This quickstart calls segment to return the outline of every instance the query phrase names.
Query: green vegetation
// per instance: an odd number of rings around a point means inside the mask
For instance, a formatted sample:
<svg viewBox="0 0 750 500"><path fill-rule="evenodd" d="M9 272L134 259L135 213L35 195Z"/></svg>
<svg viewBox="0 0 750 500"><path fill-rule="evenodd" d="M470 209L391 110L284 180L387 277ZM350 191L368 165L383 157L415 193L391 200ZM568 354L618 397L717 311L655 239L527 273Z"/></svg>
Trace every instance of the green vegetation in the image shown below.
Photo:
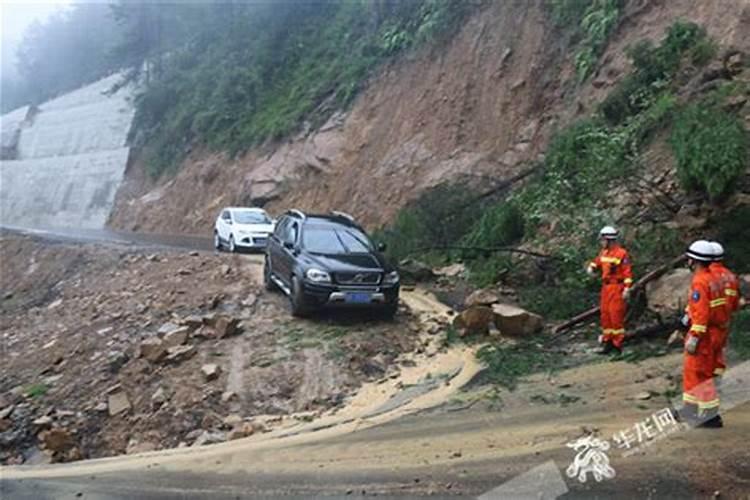
<svg viewBox="0 0 750 500"><path fill-rule="evenodd" d="M481 376L482 382L496 384L513 390L516 386L519 379L537 372L553 369L553 367L560 367L564 354L554 351L540 349L533 339L529 339L512 346L484 345L477 353L477 358L484 363L486 367Z"/></svg>
<svg viewBox="0 0 750 500"><path fill-rule="evenodd" d="M206 28L196 24L195 34L173 50L169 57L159 58L159 71L137 103L136 127L144 138L149 171L153 177L175 169L179 161L194 144L201 144L216 149L239 153L268 139L277 140L296 132L321 125L336 111L349 105L373 69L386 60L408 49L427 42L438 42L450 36L478 2L457 0L418 0L406 2L355 1L273 2L266 4L235 4L232 19L220 7L204 11Z"/></svg>
<svg viewBox="0 0 750 500"><path fill-rule="evenodd" d="M679 178L686 189L706 192L710 198L715 200L731 191L735 181L748 165L748 156L750 152L750 142L747 132L737 117L723 110L718 105L703 101L688 106L677 115L670 141L677 160Z"/></svg>
<svg viewBox="0 0 750 500"><path fill-rule="evenodd" d="M725 249L727 265L736 273L750 273L750 224L746 221L750 220L750 207L744 206L733 210L713 222L718 229L718 240L722 242Z"/></svg>
<svg viewBox="0 0 750 500"><path fill-rule="evenodd" d="M735 314L732 320L732 325L729 342L731 350L742 360L746 360L750 359L750 310L741 310Z"/></svg>
<svg viewBox="0 0 750 500"><path fill-rule="evenodd" d="M549 0L548 4L554 21L559 26L571 30L576 37L580 39L580 44L574 58L576 70L579 81L583 81L591 74L598 59L606 46L610 35L619 22L623 4L622 0Z"/></svg>
<svg viewBox="0 0 750 500"><path fill-rule="evenodd" d="M25 388L24 392L28 397L33 398L38 398L44 396L48 392L49 388L45 383L41 382L39 383L35 383Z"/></svg>

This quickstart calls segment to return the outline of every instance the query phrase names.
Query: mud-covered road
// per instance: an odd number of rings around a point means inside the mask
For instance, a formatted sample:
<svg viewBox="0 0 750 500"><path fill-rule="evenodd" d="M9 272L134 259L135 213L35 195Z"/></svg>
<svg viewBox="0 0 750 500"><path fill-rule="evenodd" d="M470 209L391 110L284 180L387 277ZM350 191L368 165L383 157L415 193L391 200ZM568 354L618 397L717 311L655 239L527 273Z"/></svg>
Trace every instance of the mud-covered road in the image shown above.
<svg viewBox="0 0 750 500"><path fill-rule="evenodd" d="M632 363L601 361L565 370L551 369L523 380L514 391L476 384L479 367L470 348L461 343L435 350L422 341L434 335L415 328L415 344L424 348L404 351L394 361L400 367L383 378L362 378L341 405L296 419L285 419L245 438L214 445L157 450L62 464L20 465L0 468L0 498L144 498L359 497L376 495L387 498L478 496L491 498L747 498L750 493L750 411L750 370L746 364L737 366L728 375L727 393L726 428L718 430L688 430L666 423L659 433L651 423L648 434L623 446L613 436L633 436L670 404L679 383L681 356L677 353ZM576 453L567 445L592 433L611 446L604 452L614 473L598 482L591 472L584 483L565 474ZM428 294L419 290L403 294L403 313L427 330L446 318L448 310ZM231 354L237 345L249 351L262 337L239 338L204 341L206 351ZM235 256L217 255L239 270L244 280L258 280L261 259L250 256L238 264ZM260 294L257 311L285 315L282 297ZM164 259L191 272L180 276L185 282L200 275L172 248ZM108 241L114 252L128 250L154 252L152 245ZM156 369L161 378L183 374L188 365ZM124 260L116 261L124 277L133 258L128 252ZM262 372L253 368L238 379L246 384ZM388 335L377 322L364 335ZM412 331L403 317L392 328ZM20 312L10 309L2 318L18 320ZM234 383L227 374L218 380L222 385ZM46 251L37 236L35 251ZM53 314L43 305L37 315ZM60 246L73 245L70 234ZM149 427L133 415L137 427ZM220 286L209 279L204 287ZM248 290L235 290L244 297Z"/></svg>

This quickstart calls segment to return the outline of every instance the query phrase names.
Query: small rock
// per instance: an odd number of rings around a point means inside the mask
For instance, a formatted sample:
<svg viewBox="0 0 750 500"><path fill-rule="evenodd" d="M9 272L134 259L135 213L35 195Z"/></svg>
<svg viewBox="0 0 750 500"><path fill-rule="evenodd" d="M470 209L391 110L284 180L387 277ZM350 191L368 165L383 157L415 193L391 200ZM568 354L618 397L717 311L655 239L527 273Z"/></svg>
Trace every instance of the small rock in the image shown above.
<svg viewBox="0 0 750 500"><path fill-rule="evenodd" d="M220 266L220 274L225 276L230 274L232 269L231 268L229 265L225 264L224 264Z"/></svg>
<svg viewBox="0 0 750 500"><path fill-rule="evenodd" d="M147 442L140 442L132 438L128 443L126 450L126 454L130 455L132 454L143 453L153 451L158 449L158 446L154 443L146 441Z"/></svg>
<svg viewBox="0 0 750 500"><path fill-rule="evenodd" d="M219 377L220 371L220 367L216 364L205 364L200 368L203 374L206 381L211 381Z"/></svg>
<svg viewBox="0 0 750 500"><path fill-rule="evenodd" d="M195 354L196 350L194 346L188 345L180 345L178 346L174 346L167 349L167 353L166 362L179 362L189 358Z"/></svg>
<svg viewBox="0 0 750 500"><path fill-rule="evenodd" d="M123 390L109 395L108 400L108 408L110 416L115 416L123 412L127 411L132 407L126 394Z"/></svg>
<svg viewBox="0 0 750 500"><path fill-rule="evenodd" d="M242 423L243 421L242 417L238 414L231 414L229 415L223 419L223 424L224 424L229 427L234 427Z"/></svg>
<svg viewBox="0 0 750 500"><path fill-rule="evenodd" d="M226 433L222 432L217 432L203 431L198 437L192 445L194 447L224 442L228 439Z"/></svg>
<svg viewBox="0 0 750 500"><path fill-rule="evenodd" d="M490 289L482 289L476 290L465 299L465 307L482 306L491 306L501 301L496 292Z"/></svg>
<svg viewBox="0 0 750 500"><path fill-rule="evenodd" d="M54 428L49 430L43 431L38 435L39 440L44 448L54 453L60 453L65 451L74 445L73 439L68 431L62 428Z"/></svg>
<svg viewBox="0 0 750 500"><path fill-rule="evenodd" d="M181 320L181 323L189 328L191 332L199 328L203 325L203 317L196 315L189 315Z"/></svg>
<svg viewBox="0 0 750 500"><path fill-rule="evenodd" d="M635 395L635 399L640 400L646 400L651 399L652 395L649 391L645 391L639 393Z"/></svg>
<svg viewBox="0 0 750 500"><path fill-rule="evenodd" d="M127 354L123 352L115 351L109 352L107 363L107 368L110 373L116 373L128 362L129 358Z"/></svg>
<svg viewBox="0 0 750 500"><path fill-rule="evenodd" d="M492 309L486 306L473 306L462 311L453 321L454 326L461 331L461 336L477 333L480 334L487 334L489 331L489 326L494 320L495 316Z"/></svg>
<svg viewBox="0 0 750 500"><path fill-rule="evenodd" d="M163 338L163 344L167 349L175 346L185 344L188 340L189 335L190 331L190 327L186 326L181 326L166 333Z"/></svg>
<svg viewBox="0 0 750 500"><path fill-rule="evenodd" d="M192 250L194 251L190 251L189 254L191 256L200 256L200 253L196 250Z"/></svg>
<svg viewBox="0 0 750 500"><path fill-rule="evenodd" d="M142 340L140 346L140 356L151 362L157 362L165 356L167 352L162 340L157 337L153 337Z"/></svg>
<svg viewBox="0 0 750 500"><path fill-rule="evenodd" d="M257 301L257 297L255 294L251 293L240 303L245 307L252 307Z"/></svg>
<svg viewBox="0 0 750 500"><path fill-rule="evenodd" d="M192 271L186 268L179 268L177 272L178 275L188 275L192 274Z"/></svg>
<svg viewBox="0 0 750 500"><path fill-rule="evenodd" d="M401 275L402 281L413 282L419 282L430 281L435 278L435 274L431 268L424 263L411 259L405 259L400 262L398 266L399 274Z"/></svg>
<svg viewBox="0 0 750 500"><path fill-rule="evenodd" d="M234 335L238 330L239 320L235 318L223 317L219 317L216 321L214 328L217 334L218 338L223 338Z"/></svg>
<svg viewBox="0 0 750 500"><path fill-rule="evenodd" d="M49 310L55 309L61 305L62 305L62 299L57 299L48 305L47 308Z"/></svg>
<svg viewBox="0 0 750 500"><path fill-rule="evenodd" d="M443 276L449 278L456 278L462 276L466 274L466 268L464 264L458 263L450 265L440 268L434 270L434 273L439 276Z"/></svg>
<svg viewBox="0 0 750 500"><path fill-rule="evenodd" d="M36 419L32 422L33 425L40 429L48 428L51 427L53 420L50 416L43 416Z"/></svg>
<svg viewBox="0 0 750 500"><path fill-rule="evenodd" d="M153 407L158 407L164 404L167 400L167 395L165 390L160 386L154 393L151 397L151 402Z"/></svg>
<svg viewBox="0 0 750 500"><path fill-rule="evenodd" d="M251 423L247 422L243 422L232 429L227 436L227 440L234 440L243 438L251 436L255 432L255 428Z"/></svg>
<svg viewBox="0 0 750 500"><path fill-rule="evenodd" d="M94 410L98 412L107 412L108 410L108 406L106 402L101 402L94 407Z"/></svg>
<svg viewBox="0 0 750 500"><path fill-rule="evenodd" d="M226 403L232 400L237 398L237 394L231 391L227 391L221 394L221 402Z"/></svg>

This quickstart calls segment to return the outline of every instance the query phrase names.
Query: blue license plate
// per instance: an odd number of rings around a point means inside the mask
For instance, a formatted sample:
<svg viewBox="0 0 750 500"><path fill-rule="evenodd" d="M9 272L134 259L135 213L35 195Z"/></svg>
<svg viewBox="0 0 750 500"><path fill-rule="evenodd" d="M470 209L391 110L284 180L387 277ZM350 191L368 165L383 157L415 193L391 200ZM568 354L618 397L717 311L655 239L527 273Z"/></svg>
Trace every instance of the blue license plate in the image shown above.
<svg viewBox="0 0 750 500"><path fill-rule="evenodd" d="M355 303L359 304L366 303L371 303L371 294L367 293L346 293L346 303Z"/></svg>

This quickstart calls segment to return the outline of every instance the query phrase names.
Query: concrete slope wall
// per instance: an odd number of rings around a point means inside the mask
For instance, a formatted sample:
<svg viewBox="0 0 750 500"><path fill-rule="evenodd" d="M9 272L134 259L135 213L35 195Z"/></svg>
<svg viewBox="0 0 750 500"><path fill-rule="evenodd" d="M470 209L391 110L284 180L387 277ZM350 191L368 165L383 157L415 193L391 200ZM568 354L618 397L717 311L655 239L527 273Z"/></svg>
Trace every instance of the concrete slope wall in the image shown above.
<svg viewBox="0 0 750 500"><path fill-rule="evenodd" d="M2 117L3 146L6 153L0 163L0 222L6 225L32 227L63 227L102 228L107 220L128 161L127 136L135 113L132 102L133 90L131 86L119 88L120 75L113 75L92 84L28 110L16 110Z"/></svg>

